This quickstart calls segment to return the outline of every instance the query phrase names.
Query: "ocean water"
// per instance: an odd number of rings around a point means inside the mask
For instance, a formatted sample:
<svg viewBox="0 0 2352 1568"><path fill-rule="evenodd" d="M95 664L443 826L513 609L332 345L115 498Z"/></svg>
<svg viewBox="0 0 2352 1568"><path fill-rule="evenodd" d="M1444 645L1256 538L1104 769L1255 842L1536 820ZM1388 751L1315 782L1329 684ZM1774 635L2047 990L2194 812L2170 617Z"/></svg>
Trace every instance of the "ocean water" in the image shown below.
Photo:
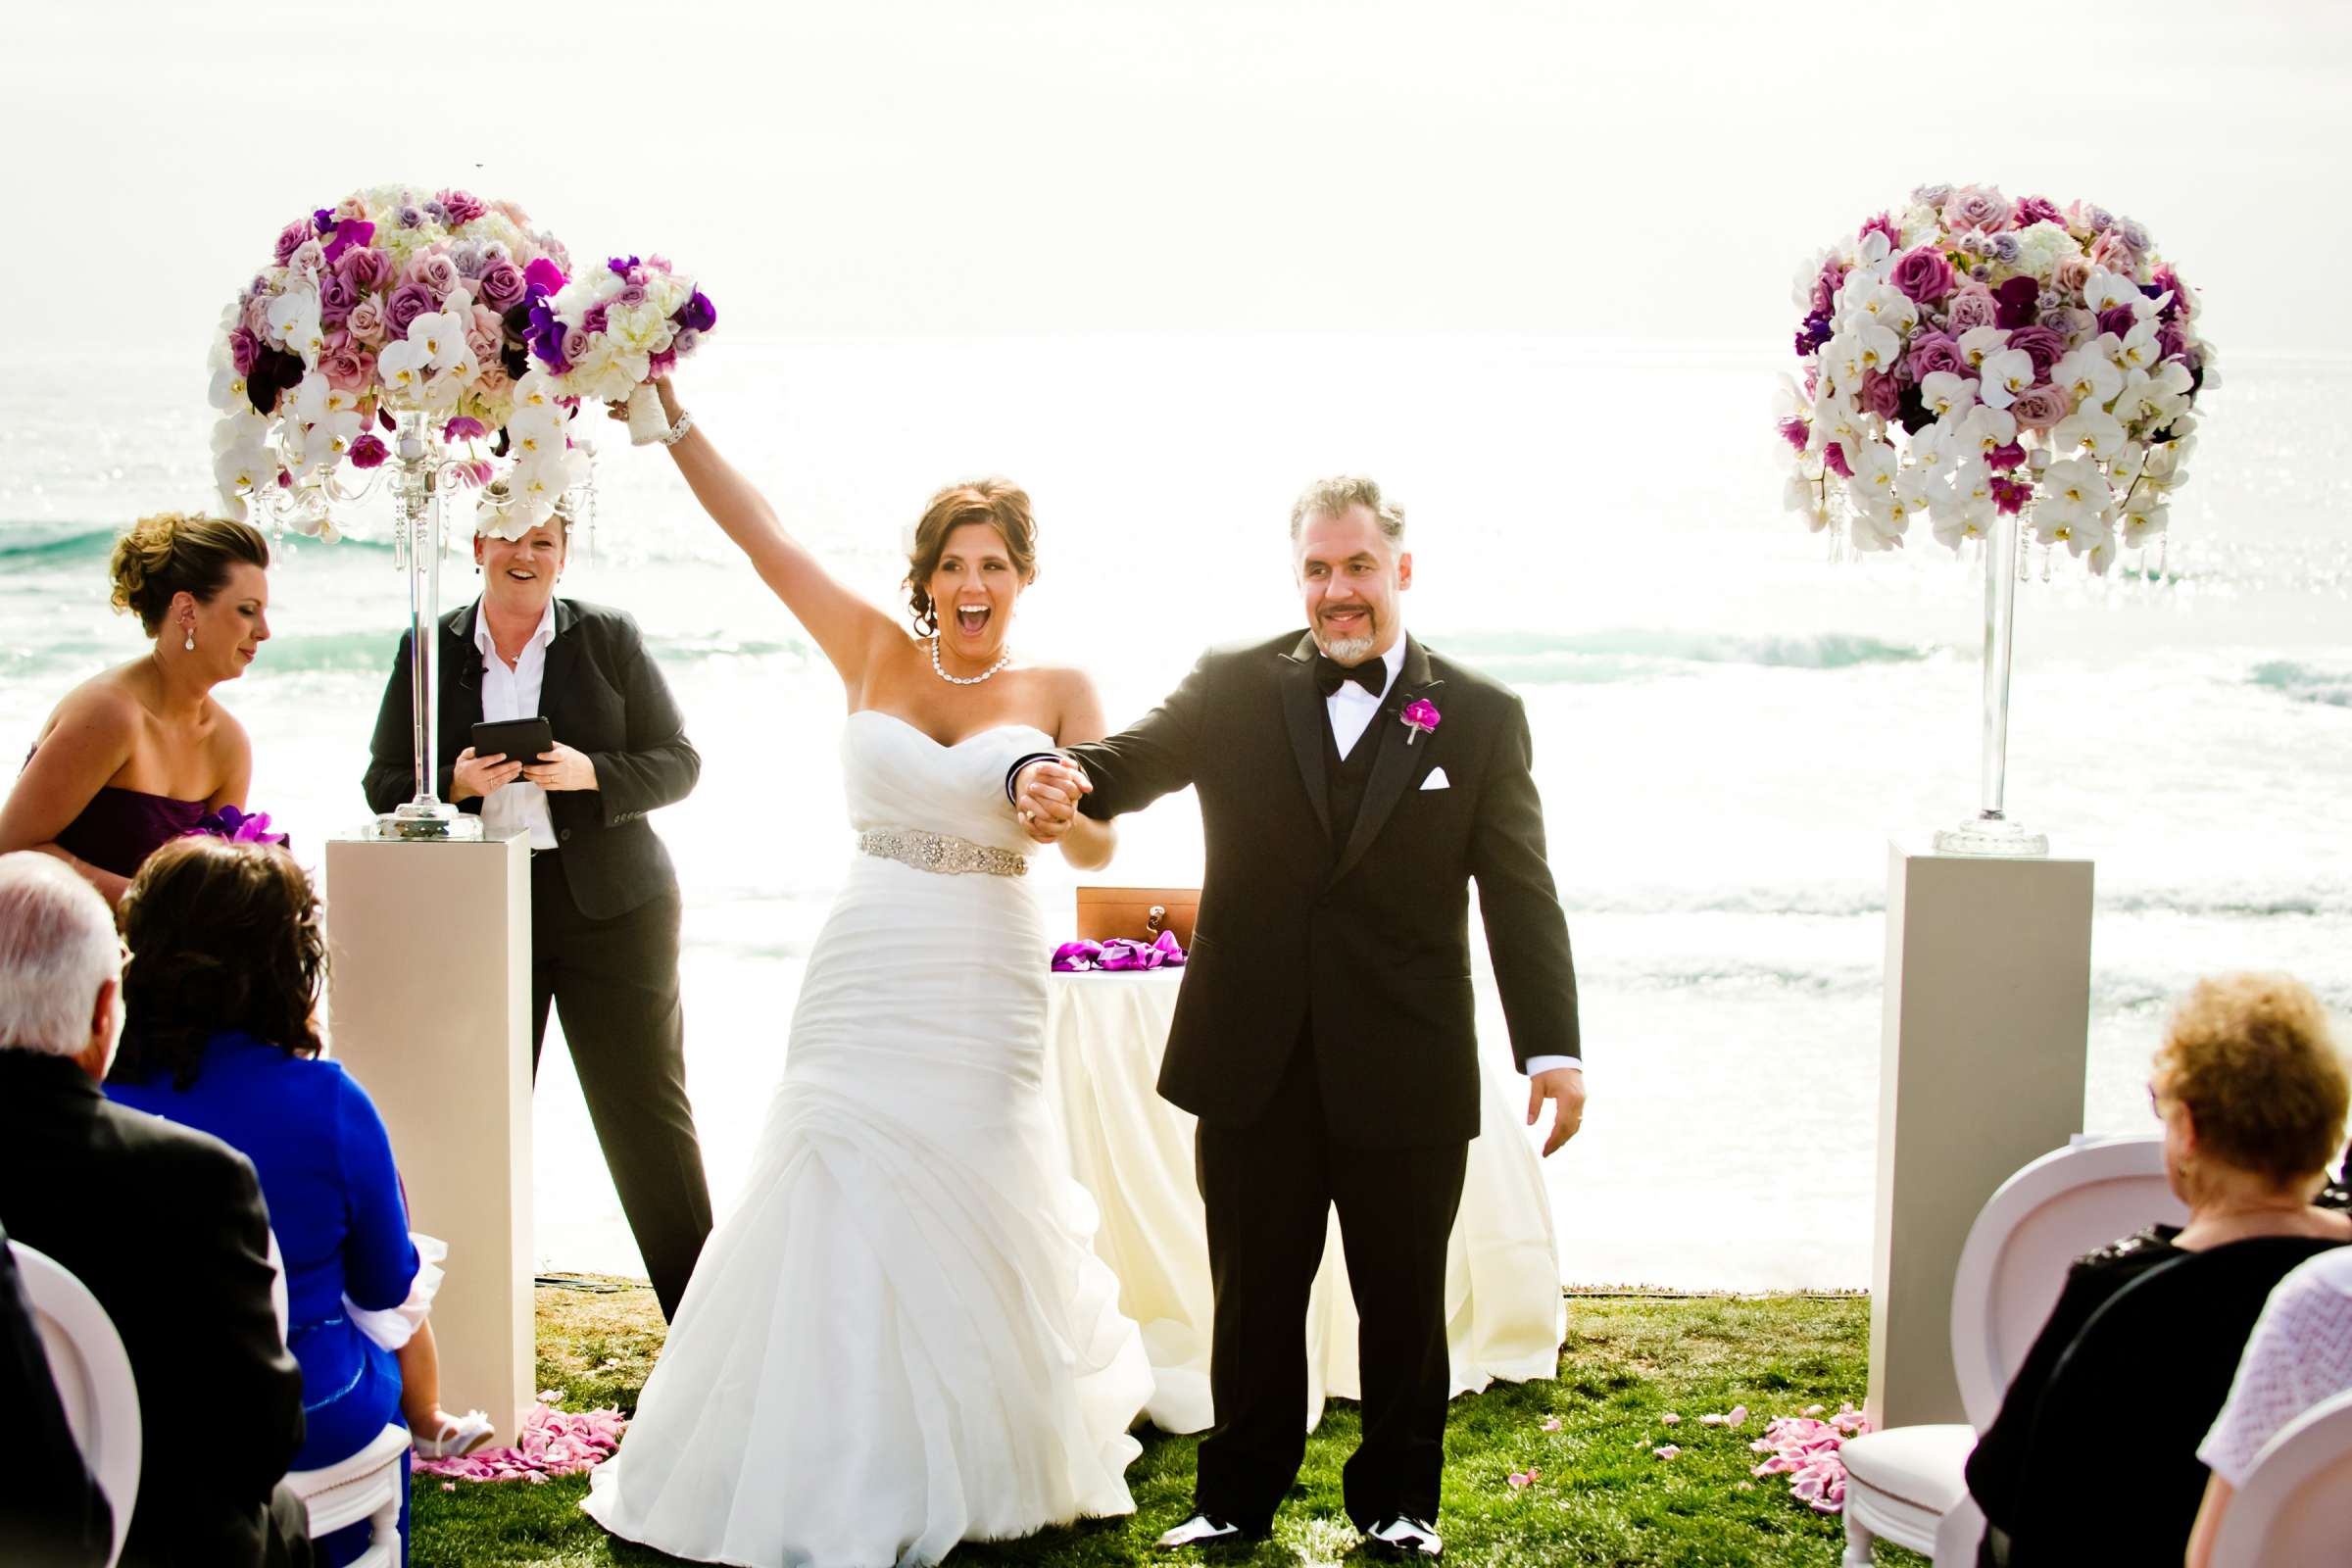
<svg viewBox="0 0 2352 1568"><path fill-rule="evenodd" d="M1566 1280L1750 1288L1864 1286L1868 1279L1887 842L1965 818L1976 806L1980 576L1921 536L1902 557L1838 564L1779 505L1766 404L1774 361L1749 349L1524 337L1098 337L716 341L683 388L700 418L841 576L884 602L895 592L898 535L938 484L976 472L1008 472L1031 489L1041 522L1042 578L1023 602L1015 647L1093 669L1114 724L1145 710L1208 643L1296 625L1283 535L1289 497L1320 472L1371 471L1408 506L1417 572L1406 620L1426 640L1515 684L1529 703L1557 875L1578 957L1592 1102L1585 1133L1546 1165ZM2141 1080L2170 1000L2200 972L2283 967L2352 1014L2352 438L2340 417L2352 366L2237 360L2214 398L2163 564L2099 584L2064 563L2020 589L2008 803L2062 854L2097 861L2088 1123L2097 1132L2147 1125ZM779 1069L800 967L850 853L838 778L839 684L654 452L633 452L602 423L598 520L563 591L629 608L644 626L706 758L701 788L658 817L685 886L689 1074L717 1202L731 1205ZM209 495L202 374L63 360L0 387L0 744L22 750L71 684L145 647L135 626L105 609L104 556L123 520ZM358 786L406 595L366 505L340 544L288 540L272 579L274 639L224 698L255 738L254 795L309 851L366 816ZM550 1267L639 1270L562 1051L550 1051L538 1092L538 1249ZM1185 884L1200 872L1199 816L1182 797L1127 821L1111 880ZM1035 881L1049 910L1068 908L1070 875L1053 863ZM462 552L444 569L446 606L476 591ZM1499 1015L1483 981L1489 1051L1502 1051Z"/></svg>

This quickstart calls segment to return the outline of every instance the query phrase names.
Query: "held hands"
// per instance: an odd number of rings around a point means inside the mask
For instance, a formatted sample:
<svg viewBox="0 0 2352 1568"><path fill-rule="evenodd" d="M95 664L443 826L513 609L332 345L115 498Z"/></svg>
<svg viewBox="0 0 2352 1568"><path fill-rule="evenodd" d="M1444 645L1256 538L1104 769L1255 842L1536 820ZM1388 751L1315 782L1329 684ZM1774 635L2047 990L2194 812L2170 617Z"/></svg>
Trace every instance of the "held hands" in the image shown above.
<svg viewBox="0 0 2352 1568"><path fill-rule="evenodd" d="M453 769L452 804L477 797L487 797L521 775L523 766L520 760L510 760L502 753L478 758L473 747L468 746L458 755Z"/></svg>
<svg viewBox="0 0 2352 1568"><path fill-rule="evenodd" d="M1091 781L1075 763L1046 758L1027 765L1016 778L1014 797L1016 816L1027 833L1039 844L1054 845L1069 831L1076 819L1079 799L1094 788Z"/></svg>
<svg viewBox="0 0 2352 1568"><path fill-rule="evenodd" d="M1580 1128L1586 1101L1583 1071L1577 1068L1562 1067L1532 1076L1530 1080L1530 1095L1526 1125L1533 1126L1538 1123L1544 1100L1554 1102L1553 1122L1542 1152L1546 1158L1563 1146Z"/></svg>

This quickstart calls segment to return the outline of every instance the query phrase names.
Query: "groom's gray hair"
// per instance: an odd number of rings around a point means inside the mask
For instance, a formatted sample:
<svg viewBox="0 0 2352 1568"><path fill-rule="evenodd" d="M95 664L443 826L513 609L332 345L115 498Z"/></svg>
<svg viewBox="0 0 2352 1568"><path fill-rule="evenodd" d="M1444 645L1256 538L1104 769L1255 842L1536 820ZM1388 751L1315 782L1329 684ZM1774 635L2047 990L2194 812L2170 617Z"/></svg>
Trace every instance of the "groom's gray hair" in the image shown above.
<svg viewBox="0 0 2352 1568"><path fill-rule="evenodd" d="M1290 514L1290 538L1296 548L1306 520L1316 515L1341 515L1353 506L1362 505L1375 519L1383 535L1394 545L1402 546L1405 530L1405 514L1400 505L1384 499L1378 482L1366 476L1341 475L1319 479L1309 484L1296 499Z"/></svg>
<svg viewBox="0 0 2352 1568"><path fill-rule="evenodd" d="M27 851L0 856L0 1046L70 1057L89 1045L94 1006L100 990L119 977L120 957L115 922L104 901L87 882L48 855Z"/></svg>

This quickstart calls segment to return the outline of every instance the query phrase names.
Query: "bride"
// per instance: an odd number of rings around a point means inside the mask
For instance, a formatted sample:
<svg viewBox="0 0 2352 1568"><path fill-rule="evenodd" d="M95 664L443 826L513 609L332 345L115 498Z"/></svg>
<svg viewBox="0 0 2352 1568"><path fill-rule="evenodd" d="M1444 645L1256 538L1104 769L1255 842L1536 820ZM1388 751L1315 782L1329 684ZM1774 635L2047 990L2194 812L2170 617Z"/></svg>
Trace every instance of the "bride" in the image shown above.
<svg viewBox="0 0 2352 1568"><path fill-rule="evenodd" d="M697 498L823 650L848 688L842 760L859 852L809 956L775 1098L739 1205L707 1245L619 1453L596 1471L584 1508L612 1533L687 1558L752 1565L858 1568L937 1562L961 1540L1008 1539L1082 1517L1133 1512L1123 1471L1140 1449L1128 1433L1152 1383L1136 1326L1116 1311L1117 1282L1090 1249L1094 1205L1056 1161L1041 1076L1049 944L1021 877L1035 846L1014 819L1002 783L1016 757L1103 735L1100 700L1081 671L1016 663L1005 646L1017 598L1034 575L1034 534L1025 494L1002 479L953 486L936 495L917 526L907 580L918 638L833 579L690 419L662 381L668 447ZM1086 822L1060 845L1075 865L1102 865L1113 848L1108 825Z"/></svg>

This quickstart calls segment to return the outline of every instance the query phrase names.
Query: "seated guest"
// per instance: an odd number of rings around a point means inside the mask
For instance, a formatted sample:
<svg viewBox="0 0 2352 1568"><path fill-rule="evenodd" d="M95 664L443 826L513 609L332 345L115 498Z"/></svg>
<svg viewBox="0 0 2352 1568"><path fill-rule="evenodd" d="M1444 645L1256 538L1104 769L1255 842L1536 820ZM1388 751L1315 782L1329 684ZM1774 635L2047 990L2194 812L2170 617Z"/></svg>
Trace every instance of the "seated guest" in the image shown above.
<svg viewBox="0 0 2352 1568"><path fill-rule="evenodd" d="M251 770L251 748L243 728L211 694L215 685L240 677L270 634L267 620L269 547L262 533L245 523L169 514L139 519L117 543L111 563L114 607L134 612L154 645L145 656L92 677L68 693L51 714L0 812L0 853L31 849L53 856L87 878L114 905L147 855L223 806L244 807Z"/></svg>
<svg viewBox="0 0 2352 1568"><path fill-rule="evenodd" d="M421 1268L386 1131L366 1092L335 1062L323 1058L315 1017L327 960L318 902L304 870L282 849L197 835L167 845L149 858L122 900L124 1026L108 1092L119 1102L216 1135L254 1161L284 1261L289 1298L288 1342L302 1366L308 1437L294 1467L320 1468L357 1453L420 1396L416 1426L426 1444L462 1426L476 1444L489 1436L486 1420L456 1421L437 1409L437 1388L410 1391L384 1329L398 1314L411 1329L422 1321L424 1304L412 1296ZM340 1533L324 1542L329 1561L345 1560ZM415 1343L420 1370L432 1368L429 1339ZM364 1525L350 1543L354 1551L367 1544Z"/></svg>
<svg viewBox="0 0 2352 1568"><path fill-rule="evenodd" d="M98 1089L114 1040L119 954L113 918L100 895L51 856L21 852L0 857L0 1221L12 1239L45 1253L80 1280L106 1311L123 1345L137 1385L143 1435L141 1479L122 1562L135 1568L309 1563L304 1505L279 1484L304 1439L301 1373L280 1338L271 1297L268 1216L251 1164L217 1139L108 1102Z"/></svg>
<svg viewBox="0 0 2352 1568"><path fill-rule="evenodd" d="M2146 1274L2199 1253L2230 1251L2222 1271L2275 1267L2273 1281L2316 1247L2352 1241L2352 1220L2340 1208L2316 1206L2343 1139L2348 1084L2318 1002L2304 986L2284 976L2241 975L2200 981L2175 1014L2155 1060L2150 1099L2163 1125L2168 1184L2190 1210L2185 1227L2153 1226L2075 1262L2061 1296L1967 1464L1968 1487L1989 1523L1978 1562L1994 1568L2049 1558L2018 1549L2033 1473L2037 1422L2058 1367L2096 1314ZM2242 1339L2181 1334L2162 1367L2150 1367L2139 1382L2181 1380L2192 1362L2234 1366ZM2098 1432L2042 1433L2045 1452L2111 1444L2116 1433L2103 1421ZM2070 1472L2048 1478L2053 1488L2073 1480ZM2186 1523L2170 1553L2180 1555Z"/></svg>
<svg viewBox="0 0 2352 1568"><path fill-rule="evenodd" d="M0 1561L74 1568L103 1565L112 1553L114 1516L108 1497L87 1466L63 1408L31 1306L24 1292L4 1229L0 1229L0 1410L8 1413L0 1423Z"/></svg>
<svg viewBox="0 0 2352 1568"><path fill-rule="evenodd" d="M2227 1399L2197 1454L2211 1473L2188 1546L2188 1568L2206 1568L2221 1523L2265 1444L2308 1410L2352 1389L2352 1249L2330 1250L2300 1265L2275 1289L2249 1338Z"/></svg>

